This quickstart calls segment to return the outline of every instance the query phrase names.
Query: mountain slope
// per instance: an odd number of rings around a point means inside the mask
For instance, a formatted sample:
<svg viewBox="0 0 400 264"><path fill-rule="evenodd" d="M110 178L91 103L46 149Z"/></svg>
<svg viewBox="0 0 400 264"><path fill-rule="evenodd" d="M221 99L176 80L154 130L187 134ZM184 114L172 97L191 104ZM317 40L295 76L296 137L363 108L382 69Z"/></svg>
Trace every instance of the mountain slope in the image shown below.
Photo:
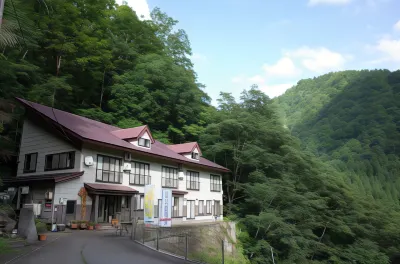
<svg viewBox="0 0 400 264"><path fill-rule="evenodd" d="M330 163L336 168L348 174L348 181L365 193L373 196L376 200L384 199L399 205L400 190L400 71L377 70L371 71L365 70L361 71L347 71L327 74L313 79L302 80L294 87L273 101L281 112L284 123L292 134L300 138L303 144L303 148L315 153L325 161Z"/></svg>

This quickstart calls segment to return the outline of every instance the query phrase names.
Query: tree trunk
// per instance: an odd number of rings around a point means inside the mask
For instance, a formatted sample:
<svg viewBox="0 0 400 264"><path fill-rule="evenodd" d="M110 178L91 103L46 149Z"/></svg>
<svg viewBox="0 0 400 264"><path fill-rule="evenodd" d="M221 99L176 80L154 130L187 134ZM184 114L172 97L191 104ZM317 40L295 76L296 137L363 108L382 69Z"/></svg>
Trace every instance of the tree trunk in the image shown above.
<svg viewBox="0 0 400 264"><path fill-rule="evenodd" d="M104 69L103 73L103 77L101 91L100 102L99 106L101 110L102 104L102 103L104 92L104 86L105 76L106 70Z"/></svg>

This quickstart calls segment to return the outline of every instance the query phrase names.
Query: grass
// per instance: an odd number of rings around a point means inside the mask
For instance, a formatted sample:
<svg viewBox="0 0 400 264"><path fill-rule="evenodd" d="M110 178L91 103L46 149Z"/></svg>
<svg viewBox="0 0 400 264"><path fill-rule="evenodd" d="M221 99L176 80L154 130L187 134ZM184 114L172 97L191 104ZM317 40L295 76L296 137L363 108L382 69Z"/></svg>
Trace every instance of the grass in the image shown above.
<svg viewBox="0 0 400 264"><path fill-rule="evenodd" d="M12 239L0 238L0 254L11 253L9 252L14 252L15 250L11 248L10 244L13 240Z"/></svg>

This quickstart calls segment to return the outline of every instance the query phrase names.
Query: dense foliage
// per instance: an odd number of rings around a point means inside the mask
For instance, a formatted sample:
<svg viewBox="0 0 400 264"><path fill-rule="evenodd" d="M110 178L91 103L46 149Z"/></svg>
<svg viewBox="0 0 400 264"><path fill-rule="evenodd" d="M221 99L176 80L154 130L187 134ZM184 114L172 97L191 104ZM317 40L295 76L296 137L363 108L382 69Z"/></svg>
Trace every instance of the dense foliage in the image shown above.
<svg viewBox="0 0 400 264"><path fill-rule="evenodd" d="M276 99L276 103L283 111L284 122L294 135L302 140L304 148L316 154L339 170L346 173L348 183L377 200L381 200L399 205L400 193L400 83L400 71L392 72L385 70L365 71L347 71L327 74L317 78L300 81L295 87Z"/></svg>
<svg viewBox="0 0 400 264"><path fill-rule="evenodd" d="M2 52L0 56L0 97L8 99L18 96L85 116L122 127L129 127L143 123L149 124L159 140L177 142L194 139L204 124L201 113L208 107L209 97L202 91L203 86L198 83L189 58L191 50L187 35L183 30L175 30L178 21L169 17L158 9L153 9L151 21L140 21L131 8L125 5L119 6L112 0L97 0L73 1L58 0L32 1L15 2L17 6L14 13L10 1L6 1L5 25L9 24L16 25L23 18L21 28L15 27L14 32L18 36L11 39L19 40L18 45L8 45L16 41L0 42ZM22 34L35 29L36 34ZM1 33L8 29L3 27Z"/></svg>
<svg viewBox="0 0 400 264"><path fill-rule="evenodd" d="M386 71L368 72L348 72L326 75L314 80L301 80L298 86L273 102L255 87L243 93L239 103L228 93L222 93L217 109L209 105L209 98L197 80L190 57L191 51L188 38L183 30L176 30L177 22L158 9L152 10L152 21L141 21L128 6L118 6L111 0L27 0L22 3L14 0L15 9L6 1L6 26L0 29L0 33L8 32L0 40L0 97L9 101L18 96L124 128L147 123L158 140L176 143L199 139L205 156L230 169L233 173L224 175L225 213L238 221L242 231L239 237L245 253L252 263L389 263L388 256L400 250L400 218L397 212L397 181L394 176L398 171L398 135L390 134L398 125L398 74ZM1 138L10 138L18 133L19 126L2 117L0 131ZM283 124L280 113L284 113L286 118ZM322 162L314 156L313 151L322 158ZM276 105L284 108L278 113ZM367 122L373 118L373 127Z"/></svg>
<svg viewBox="0 0 400 264"><path fill-rule="evenodd" d="M347 176L334 170L311 155L300 150L300 142L289 134L286 128L282 125L272 102L260 91L253 89L243 93L239 104L228 94L223 94L214 123L209 125L201 138L203 153L232 170L232 174L225 179L227 186L226 193L228 214L240 220L241 226L245 231L239 236L252 263L327 263L388 263L388 255L399 250L399 214L389 207L383 208L375 201L353 190L346 182Z"/></svg>

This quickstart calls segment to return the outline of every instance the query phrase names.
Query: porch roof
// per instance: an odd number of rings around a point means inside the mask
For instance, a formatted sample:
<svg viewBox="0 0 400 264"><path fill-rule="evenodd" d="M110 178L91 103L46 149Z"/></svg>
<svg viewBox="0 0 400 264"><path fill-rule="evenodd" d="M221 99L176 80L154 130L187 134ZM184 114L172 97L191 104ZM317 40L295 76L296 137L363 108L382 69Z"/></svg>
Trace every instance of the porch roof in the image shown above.
<svg viewBox="0 0 400 264"><path fill-rule="evenodd" d="M84 170L80 172L60 173L48 174L32 175L22 176L10 178L5 178L2 180L4 184L11 183L26 183L44 181L52 181L56 183L63 182L75 179L80 177L84 174Z"/></svg>
<svg viewBox="0 0 400 264"><path fill-rule="evenodd" d="M189 193L187 191L173 190L172 189L172 194L175 195L184 195Z"/></svg>
<svg viewBox="0 0 400 264"><path fill-rule="evenodd" d="M85 183L84 185L88 192L91 193L98 194L119 195L132 195L138 193L138 191L130 187L117 184L109 184L89 183Z"/></svg>

